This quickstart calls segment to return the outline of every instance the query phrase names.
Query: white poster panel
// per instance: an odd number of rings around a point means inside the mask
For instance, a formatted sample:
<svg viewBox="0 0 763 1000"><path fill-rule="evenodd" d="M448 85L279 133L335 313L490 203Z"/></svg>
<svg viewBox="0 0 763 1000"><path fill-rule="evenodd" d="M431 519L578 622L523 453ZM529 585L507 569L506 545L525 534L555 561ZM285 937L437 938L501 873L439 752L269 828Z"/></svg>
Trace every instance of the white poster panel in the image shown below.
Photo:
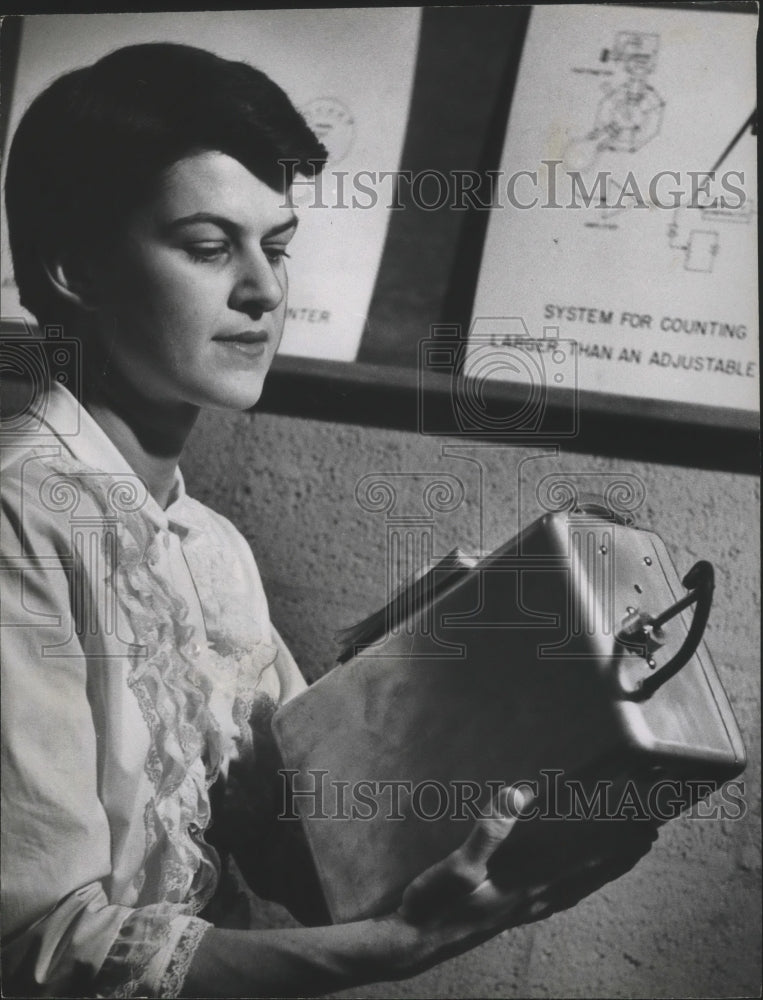
<svg viewBox="0 0 763 1000"><path fill-rule="evenodd" d="M9 126L11 136L24 109L44 86L66 71L88 63L122 45L159 41L172 41L204 47L228 58L246 61L267 73L287 92L329 150L329 163L318 183L298 181L293 192L301 225L291 245L289 305L281 353L331 360L353 361L356 357L384 245L392 199L380 195L379 175L397 172L406 128L419 35L420 9L389 8L123 14L41 15L24 18L18 70ZM2 238L2 316L24 316L13 281L4 220Z"/></svg>
<svg viewBox="0 0 763 1000"><path fill-rule="evenodd" d="M754 411L758 408L758 359L756 142L750 123L756 104L756 17L735 13L621 6L555 5L534 8L523 51L487 235L473 314L475 321L466 364L485 377L520 381L523 366L500 358L518 333L538 341L535 358L577 356L564 370L577 373L577 388L618 395ZM479 330L490 330L488 345Z"/></svg>

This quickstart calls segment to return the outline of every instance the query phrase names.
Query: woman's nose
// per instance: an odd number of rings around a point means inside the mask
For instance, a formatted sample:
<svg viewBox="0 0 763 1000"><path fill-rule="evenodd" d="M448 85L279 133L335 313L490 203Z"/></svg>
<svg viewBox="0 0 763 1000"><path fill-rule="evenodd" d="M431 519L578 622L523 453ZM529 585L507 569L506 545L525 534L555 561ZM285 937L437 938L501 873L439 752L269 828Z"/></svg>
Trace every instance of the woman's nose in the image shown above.
<svg viewBox="0 0 763 1000"><path fill-rule="evenodd" d="M267 312L276 309L281 302L285 293L285 276L279 276L261 249L249 255L241 263L229 301L230 307L243 312Z"/></svg>

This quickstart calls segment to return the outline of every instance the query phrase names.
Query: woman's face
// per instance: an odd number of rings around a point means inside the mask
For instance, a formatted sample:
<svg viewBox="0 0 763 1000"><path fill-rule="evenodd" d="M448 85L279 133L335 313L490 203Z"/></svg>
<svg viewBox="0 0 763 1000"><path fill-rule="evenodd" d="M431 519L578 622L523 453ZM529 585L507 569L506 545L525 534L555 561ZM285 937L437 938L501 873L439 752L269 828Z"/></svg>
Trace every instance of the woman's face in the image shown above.
<svg viewBox="0 0 763 1000"><path fill-rule="evenodd" d="M267 186L236 160L219 152L204 152L183 158L166 171L153 199L134 213L117 244L96 267L95 329L108 360L108 370L116 373L149 402L244 409L256 403L282 335L287 290L286 249L298 223L286 195Z"/></svg>

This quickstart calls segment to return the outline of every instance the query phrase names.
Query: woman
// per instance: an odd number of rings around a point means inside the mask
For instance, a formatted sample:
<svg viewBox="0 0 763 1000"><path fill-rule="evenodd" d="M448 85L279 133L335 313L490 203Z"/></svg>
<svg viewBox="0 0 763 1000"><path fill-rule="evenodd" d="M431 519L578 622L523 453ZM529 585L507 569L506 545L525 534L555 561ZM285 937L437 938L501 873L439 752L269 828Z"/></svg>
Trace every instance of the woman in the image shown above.
<svg viewBox="0 0 763 1000"><path fill-rule="evenodd" d="M34 102L16 132L8 164L6 199L14 267L22 301L44 328L56 325L81 344L82 376L62 371L74 393L55 382L39 397L29 433L3 452L3 551L8 555L3 620L4 970L6 995L248 996L317 993L410 975L514 925L567 905L636 861L641 845L555 889L507 893L486 879L486 860L514 822L505 792L494 817L478 822L463 848L413 882L396 914L341 926L250 930L220 860L233 848L251 884L299 909L311 890L299 866L300 851L268 826L268 720L275 706L304 687L299 671L273 627L251 551L230 522L186 496L177 463L201 407L244 409L255 405L282 333L287 289L285 257L298 222L288 195L295 170L309 176L322 168L326 153L281 90L259 71L186 46L159 44L124 48L57 81Z"/></svg>

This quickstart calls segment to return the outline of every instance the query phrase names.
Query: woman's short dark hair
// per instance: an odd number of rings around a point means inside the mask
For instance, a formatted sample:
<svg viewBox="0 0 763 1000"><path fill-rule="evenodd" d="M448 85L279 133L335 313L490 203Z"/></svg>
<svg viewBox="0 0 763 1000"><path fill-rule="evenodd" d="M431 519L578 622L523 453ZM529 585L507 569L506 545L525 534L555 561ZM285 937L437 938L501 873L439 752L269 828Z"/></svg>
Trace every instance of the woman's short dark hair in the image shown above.
<svg viewBox="0 0 763 1000"><path fill-rule="evenodd" d="M229 154L275 190L285 190L297 172L309 177L322 170L327 153L282 89L260 71L244 63L227 60L202 49L171 43L152 43L125 47L110 53L92 65L64 74L35 99L20 122L10 149L6 179L6 203L14 270L22 303L43 324L63 321L64 305L48 279L42 261L60 249L93 249L120 229L127 216L146 196L159 173L181 158L195 152L213 150Z"/></svg>

